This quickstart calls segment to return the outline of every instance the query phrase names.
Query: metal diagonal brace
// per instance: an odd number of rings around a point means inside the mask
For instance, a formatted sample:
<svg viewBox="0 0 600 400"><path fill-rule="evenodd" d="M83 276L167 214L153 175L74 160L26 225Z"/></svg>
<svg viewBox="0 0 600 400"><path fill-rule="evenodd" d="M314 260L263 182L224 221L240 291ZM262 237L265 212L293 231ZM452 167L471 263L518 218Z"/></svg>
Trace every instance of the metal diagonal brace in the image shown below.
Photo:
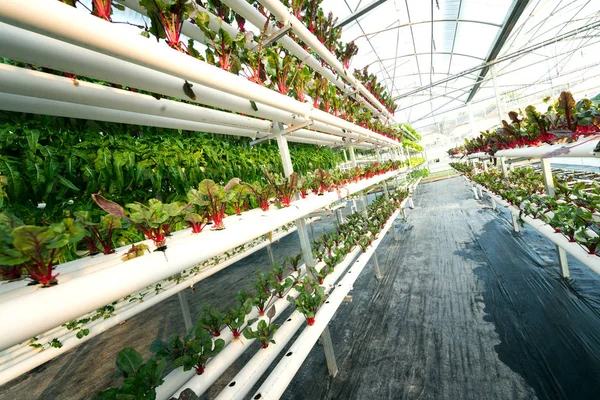
<svg viewBox="0 0 600 400"><path fill-rule="evenodd" d="M300 129L304 128L313 124L313 119L309 119L295 125L291 125L283 130L276 132L270 134L266 136L252 141L249 145L256 145L261 143L265 141L273 139L279 136L286 136Z"/></svg>
<svg viewBox="0 0 600 400"><path fill-rule="evenodd" d="M263 47L264 48L272 44L283 37L284 36L292 29L291 23L290 22L286 22L283 26L283 27L269 34L264 40L262 45Z"/></svg>

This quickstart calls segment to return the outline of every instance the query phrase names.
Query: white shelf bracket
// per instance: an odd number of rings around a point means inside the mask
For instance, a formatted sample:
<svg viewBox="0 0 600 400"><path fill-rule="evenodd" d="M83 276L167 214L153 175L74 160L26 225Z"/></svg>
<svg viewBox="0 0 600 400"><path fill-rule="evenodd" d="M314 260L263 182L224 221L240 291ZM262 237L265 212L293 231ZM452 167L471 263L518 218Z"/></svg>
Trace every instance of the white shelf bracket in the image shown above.
<svg viewBox="0 0 600 400"><path fill-rule="evenodd" d="M269 140L280 137L289 135L296 131L307 127L313 124L313 120L309 119L299 123L295 125L291 125L286 128L282 130L276 131L264 137L251 141L249 145L256 145Z"/></svg>
<svg viewBox="0 0 600 400"><path fill-rule="evenodd" d="M268 46L272 45L272 44L280 39L288 33L292 28L291 24L290 22L286 22L281 28L274 31L267 36L264 40L262 45L264 49Z"/></svg>

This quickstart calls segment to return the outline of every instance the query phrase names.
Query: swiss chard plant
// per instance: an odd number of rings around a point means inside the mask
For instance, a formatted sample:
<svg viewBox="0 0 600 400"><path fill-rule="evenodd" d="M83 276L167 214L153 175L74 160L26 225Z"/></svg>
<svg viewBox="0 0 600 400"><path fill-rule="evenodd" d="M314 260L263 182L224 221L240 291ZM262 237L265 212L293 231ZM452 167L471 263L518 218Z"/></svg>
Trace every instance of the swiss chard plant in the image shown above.
<svg viewBox="0 0 600 400"><path fill-rule="evenodd" d="M182 367L184 371L194 369L197 375L203 374L208 360L216 356L225 347L225 342L221 339L212 340L207 332L204 328L197 326L192 331L182 338L175 333L168 343L157 339L151 345L150 350L155 354L157 358L167 360L173 368Z"/></svg>
<svg viewBox="0 0 600 400"><path fill-rule="evenodd" d="M146 363L138 352L130 348L125 348L119 354L116 361L118 376L123 376L123 381L121 387L117 388L112 388L98 393L97 398L103 400L120 400L127 399L154 400L156 397L156 388L164 382L163 377L166 367L166 359L150 358Z"/></svg>
<svg viewBox="0 0 600 400"><path fill-rule="evenodd" d="M220 336L222 327L223 327L226 315L220 311L218 309L207 304L202 304L202 315L199 320L199 326L204 329L213 336L217 337Z"/></svg>
<svg viewBox="0 0 600 400"><path fill-rule="evenodd" d="M299 292L299 296L295 298L288 296L288 301L295 306L296 310L303 314L305 317L308 325L313 325L315 321L315 314L325 300L325 294L323 288L313 282L307 277L299 284L294 287Z"/></svg>
<svg viewBox="0 0 600 400"><path fill-rule="evenodd" d="M235 185L239 183L239 178L232 178L224 188L220 186L210 179L205 179L198 185L198 189L193 189L188 192L188 200L195 205L205 208L209 217L212 221L213 225L211 229L216 230L220 230L225 229L224 222L229 190Z"/></svg>
<svg viewBox="0 0 600 400"><path fill-rule="evenodd" d="M140 5L144 7L151 22L150 32L156 37L157 41L164 38L169 46L179 51L189 53L185 45L181 40L181 32L184 21L188 19L194 8L191 0L140 0Z"/></svg>
<svg viewBox="0 0 600 400"><path fill-rule="evenodd" d="M93 255L101 253L106 254L110 254L114 252L113 246L114 242L113 236L116 230L121 229L123 226L120 218L110 214L103 215L98 222L93 221L92 211L78 211L73 214L75 215L77 221L85 227L86 233L84 240L90 255Z"/></svg>
<svg viewBox="0 0 600 400"><path fill-rule="evenodd" d="M256 279L253 284L255 291L253 298L253 305L257 307L258 313L262 316L265 312L269 303L273 296L272 296L270 284L268 275L264 274L260 271L256 271Z"/></svg>
<svg viewBox="0 0 600 400"><path fill-rule="evenodd" d="M298 183L298 174L294 172L287 179L279 174L275 174L271 175L265 167L265 172L267 179L276 195L277 203L284 207L289 207L297 191Z"/></svg>
<svg viewBox="0 0 600 400"><path fill-rule="evenodd" d="M202 30L205 35L211 42L213 49L206 49L207 59L210 62L215 59L214 64L224 70L237 74L241 69L240 54L246 43L246 34L240 31L233 39L227 31L221 28L216 32L212 31L209 27L210 18L207 12L199 12L196 18L196 25Z"/></svg>
<svg viewBox="0 0 600 400"><path fill-rule="evenodd" d="M246 321L246 316L251 312L253 300L248 294L242 291L237 295L235 306L230 308L224 319L224 323L232 332L234 339L239 338L242 328Z"/></svg>
<svg viewBox="0 0 600 400"><path fill-rule="evenodd" d="M246 339L258 339L261 343L263 349L267 348L271 343L275 344L276 343L273 337L280 325L272 322L272 318L274 318L276 311L275 306L271 306L268 311L267 314L268 321L263 319L259 321L255 329L250 326L246 327L243 331L243 334Z"/></svg>
<svg viewBox="0 0 600 400"><path fill-rule="evenodd" d="M248 185L244 184L239 181L233 182L228 195L229 203L233 208L236 214L237 215L241 215L242 211L248 210L248 205L249 195L251 194L251 190Z"/></svg>
<svg viewBox="0 0 600 400"><path fill-rule="evenodd" d="M11 267L24 268L33 281L47 287L57 284L57 276L54 272L54 267L64 254L67 245L77 242L83 238L85 234L84 228L78 223L68 217L61 222L45 226L22 225L16 227L10 231L2 234L3 238L0 242L0 265Z"/></svg>
<svg viewBox="0 0 600 400"><path fill-rule="evenodd" d="M273 194L273 188L269 185L258 182L253 183L252 185L244 183L250 189L256 200L260 209L264 211L268 211L270 206L271 198Z"/></svg>

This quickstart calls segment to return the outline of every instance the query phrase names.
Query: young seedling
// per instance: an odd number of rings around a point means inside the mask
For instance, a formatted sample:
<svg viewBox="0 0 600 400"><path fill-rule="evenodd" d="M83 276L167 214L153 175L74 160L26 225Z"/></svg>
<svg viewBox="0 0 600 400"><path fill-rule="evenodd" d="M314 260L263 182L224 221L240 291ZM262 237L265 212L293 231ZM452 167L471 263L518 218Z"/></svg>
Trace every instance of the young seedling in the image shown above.
<svg viewBox="0 0 600 400"><path fill-rule="evenodd" d="M150 347L150 350L155 353L157 358L169 361L170 365L175 368L182 366L184 371L194 369L197 375L202 375L209 359L215 357L225 347L225 342L221 339L212 340L206 330L200 326L196 326L192 331L182 338L175 334L173 335L168 343L160 340L155 340Z"/></svg>
<svg viewBox="0 0 600 400"><path fill-rule="evenodd" d="M267 309L267 305L270 301L272 297L271 289L268 276L259 271L256 271L256 280L253 284L255 291L253 299L253 305L257 307L258 312L262 317Z"/></svg>
<svg viewBox="0 0 600 400"><path fill-rule="evenodd" d="M220 336L222 326L223 326L226 315L214 307L207 304L202 304L202 315L199 320L199 326L207 330L211 335L216 337Z"/></svg>
<svg viewBox="0 0 600 400"><path fill-rule="evenodd" d="M263 349L266 349L271 343L276 344L275 340L273 340L273 336L276 332L280 325L278 324L272 323L272 318L275 316L276 312L275 306L273 306L267 311L268 322L264 319L259 321L257 325L256 330L249 326L243 330L243 334L246 339L258 339L261 343Z"/></svg>
<svg viewBox="0 0 600 400"><path fill-rule="evenodd" d="M138 243L140 244L132 244L131 248L124 254L121 258L122 261L126 261L142 256L146 251L150 253L150 251L147 244L142 243Z"/></svg>
<svg viewBox="0 0 600 400"><path fill-rule="evenodd" d="M78 211L74 213L76 220L82 224L86 228L86 233L84 240L91 256L99 253L110 254L114 252L113 245L113 236L115 231L122 228L121 218L108 214L101 217L99 222L92 221L92 216L90 211Z"/></svg>
<svg viewBox="0 0 600 400"><path fill-rule="evenodd" d="M325 300L325 294L322 287L311 282L310 278L306 277L305 278L302 283L295 287L299 294L298 298L294 298L288 295L287 299L290 303L295 306L296 310L303 314L305 317L308 325L313 325L315 321L315 315L320 306L322 305Z"/></svg>

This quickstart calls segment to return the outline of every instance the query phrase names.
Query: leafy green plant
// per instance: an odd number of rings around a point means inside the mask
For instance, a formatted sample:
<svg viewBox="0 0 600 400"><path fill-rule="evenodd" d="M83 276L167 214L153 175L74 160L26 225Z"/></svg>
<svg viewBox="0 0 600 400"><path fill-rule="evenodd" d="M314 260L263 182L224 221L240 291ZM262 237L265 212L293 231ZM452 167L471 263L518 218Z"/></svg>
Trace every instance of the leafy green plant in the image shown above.
<svg viewBox="0 0 600 400"><path fill-rule="evenodd" d="M138 243L140 244L132 244L131 248L121 257L122 262L123 261L127 261L135 258L140 257L147 251L150 252L150 251L147 244L142 243Z"/></svg>
<svg viewBox="0 0 600 400"><path fill-rule="evenodd" d="M171 338L168 343L160 340L155 340L149 348L156 356L159 359L167 360L172 368L183 367L183 371L194 369L197 375L202 375L209 359L214 357L221 352L226 343L221 339L211 340L209 333L203 328L198 326L181 339L176 333Z"/></svg>
<svg viewBox="0 0 600 400"><path fill-rule="evenodd" d="M208 61L224 70L237 74L241 69L241 64L239 59L239 55L246 43L246 34L239 31L235 38L231 37L228 32L221 28L216 32L212 31L209 27L210 18L207 12L201 11L196 17L196 24L210 41L214 50L208 49L206 51ZM215 55L217 56L218 62L215 62Z"/></svg>
<svg viewBox="0 0 600 400"><path fill-rule="evenodd" d="M166 359L157 360L151 357L145 364L141 355L133 349L129 348L124 348L118 355L116 362L118 376L124 377L121 387L117 388L112 388L98 393L97 399L106 400L120 400L125 399L154 400L156 397L156 388L163 383L163 375L166 368Z"/></svg>
<svg viewBox="0 0 600 400"><path fill-rule="evenodd" d="M262 316L265 312L268 304L272 297L271 289L270 284L269 277L261 272L257 270L255 273L256 279L253 284L255 291L253 298L253 305L257 307L258 313Z"/></svg>
<svg viewBox="0 0 600 400"><path fill-rule="evenodd" d="M230 308L224 319L224 323L231 331L234 338L240 338L241 330L245 323L246 317L252 310L253 300L245 291L240 291L237 296L235 306Z"/></svg>
<svg viewBox="0 0 600 400"><path fill-rule="evenodd" d="M268 170L265 167L265 173L268 181L276 194L277 201L281 206L285 207L289 207L294 196L297 191L298 179L298 174L294 172L287 179L278 174L274 175L269 174Z"/></svg>
<svg viewBox="0 0 600 400"><path fill-rule="evenodd" d="M11 267L24 268L31 279L45 287L51 286L57 283L58 274L54 274L54 266L64 253L68 244L75 243L84 237L84 230L82 226L71 219L67 218L60 222L47 226L19 225L19 221L3 215L2 220L8 218L15 227L9 232L4 232L0 241L0 265Z"/></svg>
<svg viewBox="0 0 600 400"><path fill-rule="evenodd" d="M285 257L285 261L289 266L292 272L298 272L299 265L301 260L302 260L302 255L301 253L294 256L287 256Z"/></svg>
<svg viewBox="0 0 600 400"><path fill-rule="evenodd" d="M180 41L181 32L184 22L189 16L194 9L191 1L187 0L140 0L140 4L146 9L146 12L151 21L150 33L154 35L158 41L161 39L165 39L168 45L176 50L188 53L188 48Z"/></svg>
<svg viewBox="0 0 600 400"><path fill-rule="evenodd" d="M299 292L299 296L295 298L288 296L288 301L295 306L295 309L304 315L308 325L313 325L315 321L315 314L325 300L325 294L322 287L313 283L308 277L306 277L300 284L295 286L295 289Z"/></svg>
<svg viewBox="0 0 600 400"><path fill-rule="evenodd" d="M76 220L84 226L86 230L84 241L89 251L90 255L101 253L106 254L110 254L114 252L113 245L113 236L115 231L122 228L121 218L108 214L101 216L99 222L92 221L92 213L89 211L78 211L74 213Z"/></svg>
<svg viewBox="0 0 600 400"><path fill-rule="evenodd" d="M249 186L238 181L233 181L232 185L228 196L229 202L234 209L236 215L241 215L243 210L247 210L248 206L248 198L251 192Z"/></svg>
<svg viewBox="0 0 600 400"><path fill-rule="evenodd" d="M203 328L213 336L217 337L220 336L222 325L223 327L226 315L214 307L207 304L202 304L202 315L199 320L199 326Z"/></svg>
<svg viewBox="0 0 600 400"><path fill-rule="evenodd" d="M198 185L198 189L193 189L188 192L188 200L192 203L201 207L205 207L207 213L213 223L212 230L220 230L225 229L223 221L224 220L228 196L230 190L234 184L239 184L239 178L232 178L224 188L220 186L210 179L205 179Z"/></svg>
<svg viewBox="0 0 600 400"><path fill-rule="evenodd" d="M254 196L261 210L265 211L269 211L270 201L271 197L273 193L272 188L270 185L261 184L260 182L256 182L252 185L248 184L244 184L250 189Z"/></svg>
<svg viewBox="0 0 600 400"><path fill-rule="evenodd" d="M272 319L275 315L276 311L274 304L267 312L268 321L264 320L260 320L257 325L256 329L253 329L250 325L243 330L243 334L246 339L258 339L261 343L263 349L267 348L269 344L273 343L274 344L276 343L273 337L280 325L278 324L272 323Z"/></svg>

